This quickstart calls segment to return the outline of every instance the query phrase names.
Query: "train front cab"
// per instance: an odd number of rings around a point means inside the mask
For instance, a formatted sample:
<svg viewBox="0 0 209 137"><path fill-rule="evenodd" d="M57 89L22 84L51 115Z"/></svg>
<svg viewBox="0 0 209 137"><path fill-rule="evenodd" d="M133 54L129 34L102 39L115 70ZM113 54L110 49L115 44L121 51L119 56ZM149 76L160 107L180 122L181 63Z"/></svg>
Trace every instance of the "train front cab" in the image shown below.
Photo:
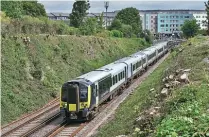
<svg viewBox="0 0 209 137"><path fill-rule="evenodd" d="M83 83L77 82L67 82L62 86L60 96L60 109L61 113L68 121L71 120L76 120L80 119L81 120L86 119L88 115L88 111L92 101L91 100L91 86Z"/></svg>

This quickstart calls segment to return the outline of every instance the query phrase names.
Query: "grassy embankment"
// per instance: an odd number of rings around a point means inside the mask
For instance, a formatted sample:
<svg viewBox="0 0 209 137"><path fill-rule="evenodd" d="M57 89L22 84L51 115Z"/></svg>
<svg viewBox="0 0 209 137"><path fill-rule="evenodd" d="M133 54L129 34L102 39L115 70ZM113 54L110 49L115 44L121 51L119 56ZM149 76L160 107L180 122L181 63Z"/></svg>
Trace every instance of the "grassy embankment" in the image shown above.
<svg viewBox="0 0 209 137"><path fill-rule="evenodd" d="M125 100L117 110L115 114L114 119L100 129L97 135L99 137L115 136L119 135L136 136L145 137L143 136L171 137L175 137L179 136L183 137L202 137L209 136L209 68L209 64L203 62L203 58L209 57L209 37L197 37L191 39L186 43L175 49L163 63L140 85L136 91ZM166 97L162 97L161 91L165 84L162 80L167 76L174 75L180 69L191 69L188 76L190 83L182 82L169 89L169 95ZM179 74L177 74L176 78L178 81Z"/></svg>
<svg viewBox="0 0 209 137"><path fill-rule="evenodd" d="M147 47L149 45L143 39L130 39L120 38L116 39L112 38L86 37L66 36L48 36L39 36L29 35L30 39L29 44L24 44L22 37L2 37L2 76L2 100L1 104L2 112L2 124L4 124L15 119L23 114L31 111L47 103L49 100L58 96L60 87L64 82L89 71L135 52L140 49Z"/></svg>

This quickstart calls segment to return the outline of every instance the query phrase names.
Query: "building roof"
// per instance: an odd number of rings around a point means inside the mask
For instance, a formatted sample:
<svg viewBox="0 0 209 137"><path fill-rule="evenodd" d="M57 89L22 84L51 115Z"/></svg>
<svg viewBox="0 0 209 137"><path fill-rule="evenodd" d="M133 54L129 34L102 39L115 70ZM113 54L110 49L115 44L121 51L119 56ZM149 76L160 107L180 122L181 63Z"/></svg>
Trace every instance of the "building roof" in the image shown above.
<svg viewBox="0 0 209 137"><path fill-rule="evenodd" d="M64 17L68 17L70 13L66 13L56 12L50 12L52 13L47 13L48 18L49 17L52 17L57 16L55 17L59 16Z"/></svg>

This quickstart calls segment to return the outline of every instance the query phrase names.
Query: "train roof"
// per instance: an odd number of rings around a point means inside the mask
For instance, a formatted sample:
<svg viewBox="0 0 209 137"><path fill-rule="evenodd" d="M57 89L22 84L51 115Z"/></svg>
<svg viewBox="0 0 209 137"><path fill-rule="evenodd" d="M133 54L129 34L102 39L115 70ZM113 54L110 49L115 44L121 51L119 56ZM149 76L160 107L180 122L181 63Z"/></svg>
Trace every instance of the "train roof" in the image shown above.
<svg viewBox="0 0 209 137"><path fill-rule="evenodd" d="M140 51L138 52L137 52L131 55L132 56L137 56L146 57L146 54Z"/></svg>
<svg viewBox="0 0 209 137"><path fill-rule="evenodd" d="M106 65L98 69L99 70L103 70L107 69L111 70L109 71L111 74L115 74L116 73L122 69L124 69L125 66L126 68L126 64L122 63L112 63L107 65Z"/></svg>
<svg viewBox="0 0 209 137"><path fill-rule="evenodd" d="M168 43L166 42L160 42L162 43L158 43L154 46L158 49L159 49L163 47Z"/></svg>
<svg viewBox="0 0 209 137"><path fill-rule="evenodd" d="M119 60L118 60L114 63L118 63L116 64L121 63L130 64L137 61L141 59L141 56L128 56L130 57L123 58Z"/></svg>
<svg viewBox="0 0 209 137"><path fill-rule="evenodd" d="M142 53L149 54L151 54L156 51L156 47L151 47L149 48L148 48L144 50L142 50Z"/></svg>
<svg viewBox="0 0 209 137"><path fill-rule="evenodd" d="M78 77L76 78L79 79L84 79L88 81L91 81L93 83L111 74L110 73L109 71L111 70L106 69L108 70L95 70L85 74Z"/></svg>

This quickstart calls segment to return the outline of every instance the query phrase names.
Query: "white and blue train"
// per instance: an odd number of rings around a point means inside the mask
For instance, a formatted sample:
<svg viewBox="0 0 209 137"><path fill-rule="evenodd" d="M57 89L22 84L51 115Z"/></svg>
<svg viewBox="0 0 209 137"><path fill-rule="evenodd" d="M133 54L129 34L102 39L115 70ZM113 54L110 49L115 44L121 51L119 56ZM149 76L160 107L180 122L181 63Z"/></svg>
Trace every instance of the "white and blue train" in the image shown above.
<svg viewBox="0 0 209 137"><path fill-rule="evenodd" d="M80 76L73 80L68 81L64 83L61 89L60 98L60 109L61 113L65 116L65 118L69 120L74 119L89 119L98 109L101 103L105 101L110 99L110 100L120 92L121 92L123 88L130 84L132 80L142 74L149 66L153 64L159 59L167 53L169 49L169 46L167 42L162 42L155 45L133 54L127 57L118 60L114 62Z"/></svg>

